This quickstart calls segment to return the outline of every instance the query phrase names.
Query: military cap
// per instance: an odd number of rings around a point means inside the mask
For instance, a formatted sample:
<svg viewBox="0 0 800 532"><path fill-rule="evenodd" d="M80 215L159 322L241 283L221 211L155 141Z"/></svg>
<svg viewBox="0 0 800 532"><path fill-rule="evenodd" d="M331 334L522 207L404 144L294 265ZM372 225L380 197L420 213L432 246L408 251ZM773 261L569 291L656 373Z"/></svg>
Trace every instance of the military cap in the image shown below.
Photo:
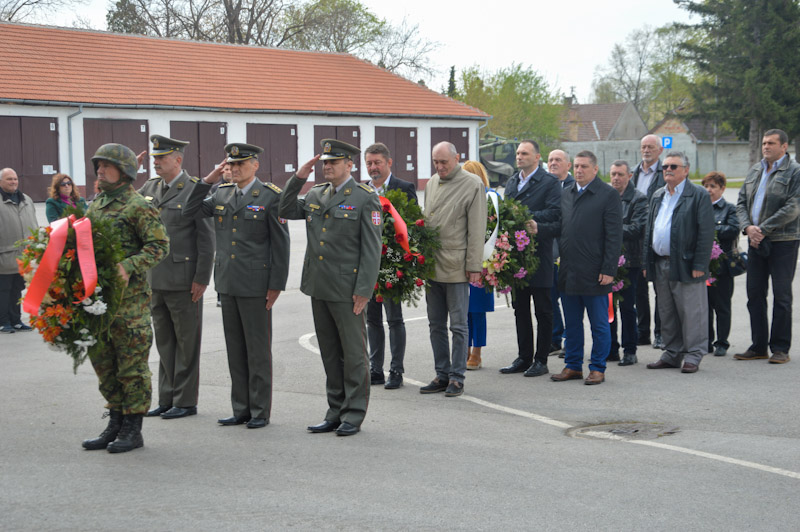
<svg viewBox="0 0 800 532"><path fill-rule="evenodd" d="M360 149L350 144L334 139L323 139L320 143L322 150L321 160L348 159L353 160L357 159L361 151Z"/></svg>
<svg viewBox="0 0 800 532"><path fill-rule="evenodd" d="M150 138L153 150L149 154L153 156L166 155L170 153L177 152L183 153L184 149L190 142L170 138L159 135L152 135Z"/></svg>
<svg viewBox="0 0 800 532"><path fill-rule="evenodd" d="M228 155L227 162L234 162L247 160L253 158L257 159L259 154L263 153L263 148L253 145L242 143L230 143L225 146L224 150Z"/></svg>

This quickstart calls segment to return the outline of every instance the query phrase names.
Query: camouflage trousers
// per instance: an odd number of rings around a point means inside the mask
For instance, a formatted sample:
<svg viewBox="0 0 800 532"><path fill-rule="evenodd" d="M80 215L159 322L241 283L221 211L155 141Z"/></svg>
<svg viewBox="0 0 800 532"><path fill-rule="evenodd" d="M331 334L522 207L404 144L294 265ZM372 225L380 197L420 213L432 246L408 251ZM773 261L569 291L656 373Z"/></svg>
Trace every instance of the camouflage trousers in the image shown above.
<svg viewBox="0 0 800 532"><path fill-rule="evenodd" d="M121 410L123 415L147 413L151 402L151 372L148 365L148 360L153 338L149 314L129 320L119 319L115 320L111 327L112 341L105 348L96 352L90 350L90 359L99 380L99 390L107 402L106 409Z"/></svg>

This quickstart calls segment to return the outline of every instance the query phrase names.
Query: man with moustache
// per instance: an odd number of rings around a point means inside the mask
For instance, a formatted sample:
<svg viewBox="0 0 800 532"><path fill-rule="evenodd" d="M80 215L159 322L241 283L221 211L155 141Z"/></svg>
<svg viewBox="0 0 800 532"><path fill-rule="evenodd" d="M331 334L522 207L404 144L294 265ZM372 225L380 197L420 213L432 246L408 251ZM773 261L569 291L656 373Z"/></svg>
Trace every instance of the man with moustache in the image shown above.
<svg viewBox="0 0 800 532"><path fill-rule="evenodd" d="M553 321L553 308L551 294L553 282L553 271L549 266L553 261L553 238L559 231L561 191L559 179L540 168L540 155L538 143L532 140L524 140L519 143L516 154L516 160L519 173L511 177L506 184L505 195L518 201L527 207L530 217L529 231L536 235L535 255L539 258L539 269L527 277L528 286L514 291L512 301L514 307L518 349L518 356L510 365L499 369L500 373L507 374L524 372L525 377L535 377L549 373L547 363L552 339ZM533 302L537 323L537 342L534 356L534 338L531 315L531 298Z"/></svg>
<svg viewBox="0 0 800 532"><path fill-rule="evenodd" d="M367 330L368 328L371 385L384 384L384 389L397 389L403 385L403 364L406 342L406 331L402 311L402 304L385 297L382 302L377 302L374 295L367 305ZM382 197L389 190L399 190L405 193L408 199L418 201L414 185L395 176L391 171L392 161L388 147L382 143L374 143L365 150L365 161L367 170L371 178L369 185ZM382 312L385 307L389 330L391 358L389 380L385 381L383 369L385 341Z"/></svg>
<svg viewBox="0 0 800 532"><path fill-rule="evenodd" d="M669 152L665 158L663 165L666 186L656 191L649 203L647 229L645 235L645 277L653 281L659 296L658 303L665 349L659 361L647 365L647 369L661 369L682 367L682 373L696 373L708 346L708 303L705 282L707 278L715 228L711 200L704 188L689 181L689 161L682 152Z"/></svg>
<svg viewBox="0 0 800 532"><path fill-rule="evenodd" d="M558 290L558 262L559 256L558 237L553 239L553 250L554 268L553 285L551 291L551 297L554 317L553 322L553 331L550 351L550 355L557 355L561 358L564 358L564 351L562 347L564 328L563 316L559 302L560 298L560 294ZM569 156L565 151L556 149L550 152L548 159L548 172L557 177L562 193L570 184L574 183L574 179L569 172L572 166Z"/></svg>
<svg viewBox="0 0 800 532"><path fill-rule="evenodd" d="M153 148L153 165L157 176L148 180L138 192L158 210L171 242L170 251L165 259L148 271L147 277L152 290L151 309L156 344L160 356L158 406L147 413L148 417L159 416L163 419L174 419L197 414L202 326L203 295L209 282L213 268L215 241L211 220L196 214L194 218L182 217L181 210L189 195L191 178L182 168L184 152L187 142L153 134L150 138ZM138 155L140 165L144 162L145 152Z"/></svg>
<svg viewBox="0 0 800 532"><path fill-rule="evenodd" d="M649 202L656 190L665 185L662 166L659 158L663 150L660 137L651 134L641 138L640 149L642 161L634 170L632 179L636 189L643 193ZM638 328L638 345L650 345L650 306L648 282L642 275L637 283L636 304ZM661 334L660 318L657 306L658 294L654 284L654 289L656 300L656 307L653 313L654 328L653 347L659 349L664 349L664 344Z"/></svg>
<svg viewBox="0 0 800 532"><path fill-rule="evenodd" d="M326 391L329 408L322 423L307 427L312 434L334 432L339 436L350 436L359 432L367 411L370 383L365 316L364 310L372 295L380 267L382 218L379 197L369 185L356 183L350 173L361 150L354 146L334 139L322 139L322 152L303 165L289 180L280 202L280 213L284 218L306 220L307 246L300 291L310 296L316 334L326 375ZM322 160L325 182L314 186L303 199L297 197L318 160Z"/></svg>
<svg viewBox="0 0 800 532"><path fill-rule="evenodd" d="M592 333L590 372L584 382L588 385L597 385L605 381L606 360L611 346L608 318L608 296L617 269L622 243L622 211L619 193L596 177L598 170L596 155L589 151L582 151L576 155L573 165L575 182L561 196L561 235L560 240L561 262L559 284L565 316L565 367L560 374L550 376L552 381L559 382L583 378L584 337L583 322L584 311L588 314Z"/></svg>
<svg viewBox="0 0 800 532"><path fill-rule="evenodd" d="M287 283L290 241L286 220L278 218L278 206L281 190L275 184L262 182L255 177L260 165L258 157L264 150L260 147L243 143L231 143L225 146L226 158L200 182L195 183L183 208L183 216L193 218L198 211L205 217L213 217L217 246L214 275L216 289L221 296L223 325L231 382L232 417L218 419L221 426L245 425L251 429L262 428L269 424L272 394L272 308ZM232 182L220 185L214 194L207 197L211 185L220 180L226 161L230 166Z"/></svg>
<svg viewBox="0 0 800 532"><path fill-rule="evenodd" d="M623 160L615 160L610 167L611 186L619 193L622 203L623 231L623 251L625 258L625 264L628 274L629 285L620 292L619 314L615 313L614 319L611 323L611 350L607 361L618 361L620 366L637 364L637 326L635 302L636 291L642 268L642 246L647 217L647 197L631 183L632 174L627 162ZM619 352L620 344L618 340L618 314L622 321L622 338L623 358L620 362Z"/></svg>

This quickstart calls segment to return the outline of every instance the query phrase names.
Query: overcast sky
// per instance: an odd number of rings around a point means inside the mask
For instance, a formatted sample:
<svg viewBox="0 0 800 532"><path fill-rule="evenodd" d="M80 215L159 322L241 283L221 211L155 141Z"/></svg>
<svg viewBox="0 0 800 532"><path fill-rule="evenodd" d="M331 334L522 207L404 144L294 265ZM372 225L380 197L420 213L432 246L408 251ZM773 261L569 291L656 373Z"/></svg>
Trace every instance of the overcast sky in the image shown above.
<svg viewBox="0 0 800 532"><path fill-rule="evenodd" d="M546 2L539 0L405 0L398 2L383 0L360 0L374 13L398 25L405 16L409 22L419 24L419 30L425 37L442 44L432 57L439 73L428 85L437 92L446 85L450 66L455 65L457 71L475 64L486 71L493 71L515 63L534 67L552 86L567 95L573 86L580 103L587 103L591 92L591 83L595 67L606 63L613 45L622 41L632 29L648 25L656 27L675 21L690 21L687 12L676 7L672 0L617 0L610 2L591 0L566 0L559 2ZM90 0L90 4L75 13L91 20L97 29L105 29L105 15L109 0Z"/></svg>

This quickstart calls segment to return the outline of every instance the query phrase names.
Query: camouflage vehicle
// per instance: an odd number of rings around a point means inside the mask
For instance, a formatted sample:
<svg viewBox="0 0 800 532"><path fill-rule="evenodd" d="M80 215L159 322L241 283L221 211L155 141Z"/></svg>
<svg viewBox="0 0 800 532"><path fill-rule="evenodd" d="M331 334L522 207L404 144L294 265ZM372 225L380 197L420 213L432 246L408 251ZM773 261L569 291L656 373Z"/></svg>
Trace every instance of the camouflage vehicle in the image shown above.
<svg viewBox="0 0 800 532"><path fill-rule="evenodd" d="M486 134L481 140L479 150L480 162L486 167L490 185L493 187L504 186L509 177L515 174L518 170L516 166L516 151L520 141L516 139L512 140L497 136Z"/></svg>

